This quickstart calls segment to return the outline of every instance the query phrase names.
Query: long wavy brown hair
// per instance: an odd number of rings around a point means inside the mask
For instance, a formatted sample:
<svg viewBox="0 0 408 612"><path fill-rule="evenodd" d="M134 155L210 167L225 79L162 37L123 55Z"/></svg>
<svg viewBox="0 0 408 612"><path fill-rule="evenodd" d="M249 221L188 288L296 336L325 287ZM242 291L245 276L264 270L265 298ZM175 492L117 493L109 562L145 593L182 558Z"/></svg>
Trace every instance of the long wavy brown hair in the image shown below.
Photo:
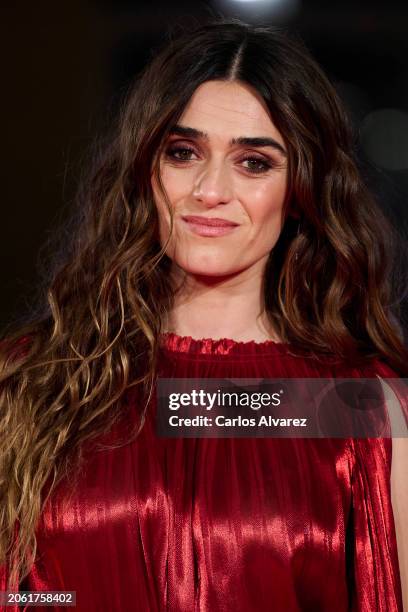
<svg viewBox="0 0 408 612"><path fill-rule="evenodd" d="M198 86L208 80L238 80L252 86L263 98L289 152L289 178L282 233L269 258L264 277L264 307L281 340L290 344L294 354L307 354L319 359L330 355L357 365L375 357L385 360L401 375L408 375L408 352L403 343L391 245L399 238L366 187L356 164L353 135L345 112L334 88L298 38L276 29L251 26L235 21L218 21L172 39L139 76L125 99L113 136L80 190L72 219L57 235L63 247L54 253L38 306L30 315L15 321L3 335L0 366L1 454L0 563L7 563L11 585L28 574L36 553L35 529L47 498L64 476L81 466L83 443L108 431L123 413L123 397L131 389L141 390L140 415L136 428L118 445L138 436L155 382L159 337L164 317L172 308L174 289L169 281L170 260L158 240L158 219L151 186L152 172L160 183L159 160L168 134Z"/></svg>

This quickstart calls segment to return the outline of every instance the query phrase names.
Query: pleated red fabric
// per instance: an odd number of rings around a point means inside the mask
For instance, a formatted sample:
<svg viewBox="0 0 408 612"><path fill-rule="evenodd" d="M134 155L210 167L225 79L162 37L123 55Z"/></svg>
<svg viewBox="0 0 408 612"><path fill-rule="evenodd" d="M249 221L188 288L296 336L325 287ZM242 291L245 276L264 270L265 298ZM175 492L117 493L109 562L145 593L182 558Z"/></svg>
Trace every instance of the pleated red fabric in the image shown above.
<svg viewBox="0 0 408 612"><path fill-rule="evenodd" d="M37 531L38 553L35 565L21 588L37 591L76 591L76 610L83 612L171 611L175 612L272 611L280 612L317 611L402 612L402 598L390 487L392 439L158 438L155 432L156 400L153 396L141 434L125 447L90 454L68 505L62 501L63 482L48 501ZM319 362L314 358L292 356L289 345L270 341L261 343L206 339L198 340L169 333L162 335L158 375L165 378L266 378L397 377L385 363L375 360L361 368ZM135 400L129 395L123 407L129 416L136 412ZM400 402L408 420L407 403Z"/></svg>

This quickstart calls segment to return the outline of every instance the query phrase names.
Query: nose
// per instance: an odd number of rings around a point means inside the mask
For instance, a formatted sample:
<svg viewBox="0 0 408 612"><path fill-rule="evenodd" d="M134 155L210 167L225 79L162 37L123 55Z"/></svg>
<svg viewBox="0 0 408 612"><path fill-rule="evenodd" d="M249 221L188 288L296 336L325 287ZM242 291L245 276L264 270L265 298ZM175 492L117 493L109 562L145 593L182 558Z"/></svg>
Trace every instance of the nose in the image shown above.
<svg viewBox="0 0 408 612"><path fill-rule="evenodd" d="M195 199L208 207L213 207L222 204L228 203L232 198L230 178L227 171L221 163L209 162L203 170L202 168L200 174L196 179L193 191L193 196Z"/></svg>

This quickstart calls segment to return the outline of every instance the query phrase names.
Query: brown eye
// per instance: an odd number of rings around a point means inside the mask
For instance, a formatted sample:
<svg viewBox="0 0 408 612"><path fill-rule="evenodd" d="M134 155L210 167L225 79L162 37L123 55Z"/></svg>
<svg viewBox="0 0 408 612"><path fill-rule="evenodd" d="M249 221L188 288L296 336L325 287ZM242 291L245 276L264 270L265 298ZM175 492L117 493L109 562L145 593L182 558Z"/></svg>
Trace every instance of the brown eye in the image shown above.
<svg viewBox="0 0 408 612"><path fill-rule="evenodd" d="M249 172L256 174L267 172L273 165L267 160L263 158L249 157L243 160L244 166Z"/></svg>
<svg viewBox="0 0 408 612"><path fill-rule="evenodd" d="M183 147L177 146L179 147L171 147L166 150L166 156L170 159L183 162L184 161L190 161L195 153L193 149L187 147Z"/></svg>

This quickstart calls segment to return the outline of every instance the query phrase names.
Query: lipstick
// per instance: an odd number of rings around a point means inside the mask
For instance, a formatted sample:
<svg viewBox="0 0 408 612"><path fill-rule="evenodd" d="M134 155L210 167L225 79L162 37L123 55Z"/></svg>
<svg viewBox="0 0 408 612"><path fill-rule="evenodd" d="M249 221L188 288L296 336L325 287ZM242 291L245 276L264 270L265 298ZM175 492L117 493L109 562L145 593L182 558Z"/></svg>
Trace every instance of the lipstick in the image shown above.
<svg viewBox="0 0 408 612"><path fill-rule="evenodd" d="M216 237L225 235L231 232L240 225L230 220L220 218L190 215L181 217L183 221L191 231L199 235L209 237Z"/></svg>

